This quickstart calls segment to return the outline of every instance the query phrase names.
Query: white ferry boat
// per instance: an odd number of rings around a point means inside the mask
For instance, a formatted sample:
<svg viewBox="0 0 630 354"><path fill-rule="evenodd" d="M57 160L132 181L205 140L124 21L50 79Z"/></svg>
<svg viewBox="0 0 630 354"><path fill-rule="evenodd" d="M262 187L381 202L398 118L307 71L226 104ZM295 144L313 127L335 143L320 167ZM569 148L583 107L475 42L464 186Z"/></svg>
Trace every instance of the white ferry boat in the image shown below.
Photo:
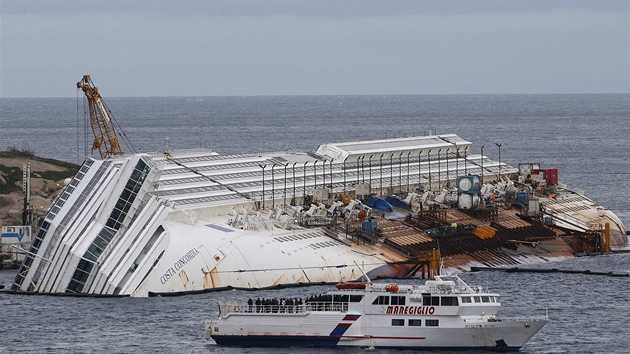
<svg viewBox="0 0 630 354"><path fill-rule="evenodd" d="M215 340L218 345L250 347L355 347L441 349L487 349L505 351L517 351L549 321L547 316L524 318L504 318L497 315L501 305L499 294L485 291L482 287L472 287L456 276L437 276L421 285L407 285L364 283L361 289L353 289L352 283L347 283L326 295L304 299L276 300L259 299L243 304L232 301L219 301L219 315L217 319L206 321L206 338Z"/></svg>

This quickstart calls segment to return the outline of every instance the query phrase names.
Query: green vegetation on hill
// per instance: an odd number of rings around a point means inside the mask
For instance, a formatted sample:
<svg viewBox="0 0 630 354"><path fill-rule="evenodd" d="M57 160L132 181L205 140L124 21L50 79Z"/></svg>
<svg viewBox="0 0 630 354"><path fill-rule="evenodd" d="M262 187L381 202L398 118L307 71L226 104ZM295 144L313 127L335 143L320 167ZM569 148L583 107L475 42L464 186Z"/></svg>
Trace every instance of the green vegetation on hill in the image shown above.
<svg viewBox="0 0 630 354"><path fill-rule="evenodd" d="M60 167L64 169L60 171L53 170L47 171L33 171L30 178L40 178L55 181L70 177L76 174L80 166L72 163L46 158L37 157L32 151L24 149L19 150L14 147L9 147L8 151L0 151L0 158L22 159L26 161L37 161ZM22 168L18 167L7 166L0 164L0 170L3 174L6 181L4 185L0 184L0 194L8 194L12 192L21 191L21 187L16 186L15 183L22 180L23 176Z"/></svg>

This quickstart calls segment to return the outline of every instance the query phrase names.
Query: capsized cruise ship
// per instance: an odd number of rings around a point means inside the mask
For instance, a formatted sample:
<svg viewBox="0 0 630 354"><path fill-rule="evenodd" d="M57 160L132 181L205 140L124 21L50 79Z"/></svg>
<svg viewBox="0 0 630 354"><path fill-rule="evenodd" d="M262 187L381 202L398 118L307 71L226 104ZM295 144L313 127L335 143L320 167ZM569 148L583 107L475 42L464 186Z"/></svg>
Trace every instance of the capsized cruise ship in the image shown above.
<svg viewBox="0 0 630 354"><path fill-rule="evenodd" d="M12 291L20 292L126 296L182 294L229 288L259 288L360 279L363 270L371 277L424 276L438 248L446 266L459 267L476 262L486 264L535 261L539 251L554 254L575 253L576 242L561 241L578 233L582 244L594 244L592 252L628 243L624 226L615 214L557 182L557 171L541 169L537 164L525 164L517 168L472 153L472 144L456 135L449 134L320 145L316 152L286 151L223 156L208 150L167 151L154 154L142 153L85 161L79 172L66 186L47 213L14 280ZM391 209L369 203L376 195L398 203ZM536 246L549 240L549 247ZM515 202L524 208L512 209Z"/></svg>

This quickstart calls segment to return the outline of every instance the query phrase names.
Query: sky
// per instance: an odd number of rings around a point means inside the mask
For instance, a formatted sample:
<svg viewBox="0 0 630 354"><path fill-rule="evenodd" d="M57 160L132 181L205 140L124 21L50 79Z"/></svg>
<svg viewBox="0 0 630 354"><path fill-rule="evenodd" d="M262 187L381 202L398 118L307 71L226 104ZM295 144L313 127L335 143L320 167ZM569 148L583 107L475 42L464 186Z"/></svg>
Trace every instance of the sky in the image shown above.
<svg viewBox="0 0 630 354"><path fill-rule="evenodd" d="M77 95L76 82L89 73L103 96L115 97L164 96L450 94L625 93L630 93L630 0L347 0L187 0L119 0L103 1L69 0L0 0L0 97L73 97Z"/></svg>

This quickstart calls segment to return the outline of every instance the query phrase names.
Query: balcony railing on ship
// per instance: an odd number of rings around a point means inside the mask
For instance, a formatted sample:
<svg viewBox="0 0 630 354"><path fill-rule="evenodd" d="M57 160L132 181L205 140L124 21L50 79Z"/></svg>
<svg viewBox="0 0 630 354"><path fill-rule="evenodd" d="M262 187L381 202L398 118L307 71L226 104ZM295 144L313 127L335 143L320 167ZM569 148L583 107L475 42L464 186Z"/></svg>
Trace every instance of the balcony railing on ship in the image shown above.
<svg viewBox="0 0 630 354"><path fill-rule="evenodd" d="M344 312L348 311L348 302L307 302L309 303L298 305L264 305L232 304L225 304L219 305L221 315L222 314L246 313L267 314L276 314L280 313L285 314L297 314L311 312L323 311Z"/></svg>

